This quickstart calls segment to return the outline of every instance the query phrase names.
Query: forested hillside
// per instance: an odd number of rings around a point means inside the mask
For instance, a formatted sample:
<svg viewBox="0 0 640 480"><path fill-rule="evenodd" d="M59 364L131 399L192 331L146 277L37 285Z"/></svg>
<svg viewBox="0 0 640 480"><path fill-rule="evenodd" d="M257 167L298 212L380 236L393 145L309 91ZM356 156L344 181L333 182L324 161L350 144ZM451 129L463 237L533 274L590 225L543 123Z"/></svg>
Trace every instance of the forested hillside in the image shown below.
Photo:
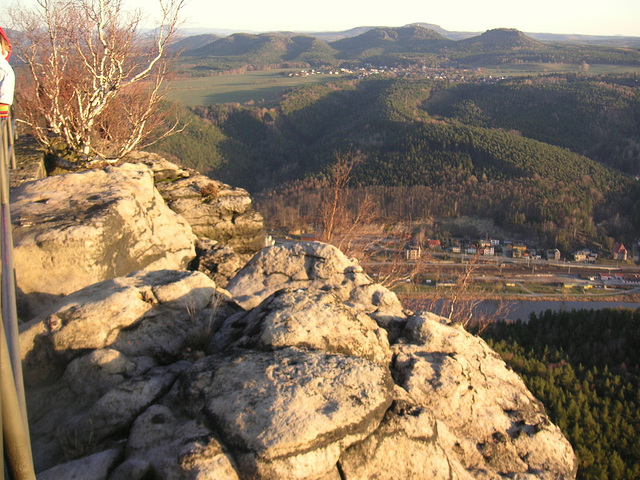
<svg viewBox="0 0 640 480"><path fill-rule="evenodd" d="M266 34L255 35L242 33L238 33L227 37L216 39L210 42L199 45L195 48L189 48L185 45L186 50L182 53L182 64L197 71L222 71L247 65L258 66L266 66L283 64L304 66L309 65L320 65L333 63L337 52L327 43L307 35Z"/></svg>
<svg viewBox="0 0 640 480"><path fill-rule="evenodd" d="M555 145L562 146L633 175L640 175L640 79L636 76L604 76L596 79L577 75L550 75L531 78L512 79L494 84L459 84L440 89L424 104L424 108L432 115L444 116L470 125L518 131L525 136Z"/></svg>
<svg viewBox="0 0 640 480"><path fill-rule="evenodd" d="M578 480L634 479L640 477L640 310L609 310L590 310L555 313L549 311L524 323L496 324L483 333L483 337L523 379L534 395L543 402L552 421L558 425L573 445L579 461Z"/></svg>
<svg viewBox="0 0 640 480"><path fill-rule="evenodd" d="M260 106L220 105L193 108L198 117L183 135L157 147L188 164L196 162L199 168L258 194L270 193L264 205L272 213L293 208L310 222L318 205L312 194L338 154L353 153L359 160L352 173L352 187L376 199L377 215L388 220L410 217L473 215L492 218L496 224L522 234L534 235L565 250L591 242L604 244L637 237L640 220L640 192L638 181L611 165L632 172L638 162L638 90L633 77L587 78L553 76L483 85L389 78L339 81L290 91L278 104ZM201 144L204 135L212 152L210 166L206 169L206 153L189 154L191 140Z"/></svg>

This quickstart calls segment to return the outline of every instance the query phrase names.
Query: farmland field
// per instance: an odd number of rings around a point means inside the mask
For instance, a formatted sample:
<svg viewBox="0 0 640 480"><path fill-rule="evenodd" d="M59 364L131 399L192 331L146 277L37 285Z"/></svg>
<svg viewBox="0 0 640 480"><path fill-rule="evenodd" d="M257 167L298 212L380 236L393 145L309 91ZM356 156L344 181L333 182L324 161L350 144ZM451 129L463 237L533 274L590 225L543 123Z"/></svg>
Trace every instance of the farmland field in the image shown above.
<svg viewBox="0 0 640 480"><path fill-rule="evenodd" d="M535 75L551 73L576 73L580 72L580 65L576 64L558 63L525 63L521 64L508 64L489 66L481 69L483 73L495 76L506 76ZM587 73L591 75L610 74L633 73L640 74L640 67L635 66L615 65L593 64L588 67Z"/></svg>
<svg viewBox="0 0 640 480"><path fill-rule="evenodd" d="M241 74L218 75L216 76L179 78L171 83L168 99L189 107L199 105L210 105L224 103L238 103L255 102L275 100L288 89L309 84L328 82L340 78L335 75L321 74L302 77L290 77L286 74L292 70L269 70L267 71L254 71ZM477 73L481 75L504 76L537 75L546 73L579 72L579 66L571 64L527 63L518 65L507 64L479 69ZM640 67L608 65L590 65L588 74L629 73L640 73Z"/></svg>
<svg viewBox="0 0 640 480"><path fill-rule="evenodd" d="M271 100L277 98L287 89L308 84L329 82L338 78L334 75L312 75L304 77L289 77L286 70L272 70L268 71L256 71L243 74L220 75L216 76L176 79L170 86L171 91L168 95L168 99L187 106L208 105L223 103L245 103L251 101Z"/></svg>

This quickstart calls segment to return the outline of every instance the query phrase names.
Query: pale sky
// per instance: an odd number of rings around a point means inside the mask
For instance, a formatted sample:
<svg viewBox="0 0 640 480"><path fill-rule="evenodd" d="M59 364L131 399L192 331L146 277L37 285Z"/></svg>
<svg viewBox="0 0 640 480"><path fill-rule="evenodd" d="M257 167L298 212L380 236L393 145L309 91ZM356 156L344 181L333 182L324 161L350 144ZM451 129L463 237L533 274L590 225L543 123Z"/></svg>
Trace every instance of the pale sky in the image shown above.
<svg viewBox="0 0 640 480"><path fill-rule="evenodd" d="M567 34L640 36L640 0L539 0L535 2L520 2L516 0L388 0L384 1L358 0L326 0L311 2L296 0L188 0L183 12L187 27L203 27L257 32L286 30L302 32L319 31L338 31L360 26L386 26L395 27L417 22L432 23L450 31L462 31L481 32L493 28L505 27L533 33L563 33ZM124 0L124 5L143 8L145 12L152 12L158 0ZM0 18L5 18L7 5L12 4L12 0L0 0ZM34 5L36 0L21 0L22 5Z"/></svg>

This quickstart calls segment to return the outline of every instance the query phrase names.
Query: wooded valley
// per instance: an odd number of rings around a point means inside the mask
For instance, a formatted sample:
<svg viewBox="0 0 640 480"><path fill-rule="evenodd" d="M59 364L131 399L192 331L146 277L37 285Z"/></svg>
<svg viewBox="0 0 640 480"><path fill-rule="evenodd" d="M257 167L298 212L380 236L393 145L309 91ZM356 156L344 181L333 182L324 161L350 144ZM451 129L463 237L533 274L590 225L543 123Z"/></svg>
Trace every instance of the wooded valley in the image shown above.
<svg viewBox="0 0 640 480"><path fill-rule="evenodd" d="M613 241L631 241L638 237L640 225L640 184L634 176L640 175L640 84L637 75L583 76L568 73L493 81L448 82L429 79L375 78L343 80L291 90L277 103L265 105L229 104L197 107L182 111L187 126L184 133L161 142L155 150L230 183L249 189L272 227L292 227L291 222L311 230L317 214L319 194L337 157L349 152L357 158L350 183L355 199L367 196L375 203L375 215L383 221L469 215L491 218L498 225L518 235L533 237L564 251L587 245L609 246Z"/></svg>

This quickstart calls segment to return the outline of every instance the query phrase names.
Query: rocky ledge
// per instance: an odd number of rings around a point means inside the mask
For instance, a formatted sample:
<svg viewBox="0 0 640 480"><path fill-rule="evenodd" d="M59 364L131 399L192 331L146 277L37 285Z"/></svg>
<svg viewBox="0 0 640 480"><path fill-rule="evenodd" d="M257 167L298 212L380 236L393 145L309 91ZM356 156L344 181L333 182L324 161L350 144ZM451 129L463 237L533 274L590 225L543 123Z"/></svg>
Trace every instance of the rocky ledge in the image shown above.
<svg viewBox="0 0 640 480"><path fill-rule="evenodd" d="M239 254L252 255L265 246L265 233L263 218L253 207L252 200L246 190L219 182L190 169L180 167L164 159L156 154L143 152L134 152L127 157L128 161L147 165L154 173L156 187L170 208L184 217L188 222L197 236L215 240L233 249Z"/></svg>
<svg viewBox="0 0 640 480"><path fill-rule="evenodd" d="M315 242L280 245L262 249L246 265L231 248L206 237L197 238L184 216L169 210L155 187L169 177L166 193L181 189L179 168L156 159L151 167L136 164L60 176L25 184L13 193L18 284L25 299L47 299L47 304L34 301L37 317L21 325L20 342L37 479L130 480L321 479L575 479L577 462L570 445L521 381L482 340L432 314L406 312L394 294L369 278L358 264L330 245ZM183 187L212 202L216 189L197 183ZM183 269L199 250L201 272Z"/></svg>
<svg viewBox="0 0 640 480"><path fill-rule="evenodd" d="M23 318L31 318L43 312L62 297L91 284L142 269L198 269L213 277L221 287L266 243L262 218L253 208L247 191L233 188L192 171L183 169L153 154L135 155L136 163L53 176L37 181L25 183L11 192L11 207L20 311Z"/></svg>
<svg viewBox="0 0 640 480"><path fill-rule="evenodd" d="M262 251L243 268L230 284L231 295L202 273L169 270L141 272L92 285L64 298L54 311L23 326L21 340L38 479L71 478L123 480L164 479L250 479L483 478L552 479L576 477L576 460L569 444L522 382L482 340L432 314L403 312L394 294L371 281L358 265L329 244L309 243L270 247Z"/></svg>

